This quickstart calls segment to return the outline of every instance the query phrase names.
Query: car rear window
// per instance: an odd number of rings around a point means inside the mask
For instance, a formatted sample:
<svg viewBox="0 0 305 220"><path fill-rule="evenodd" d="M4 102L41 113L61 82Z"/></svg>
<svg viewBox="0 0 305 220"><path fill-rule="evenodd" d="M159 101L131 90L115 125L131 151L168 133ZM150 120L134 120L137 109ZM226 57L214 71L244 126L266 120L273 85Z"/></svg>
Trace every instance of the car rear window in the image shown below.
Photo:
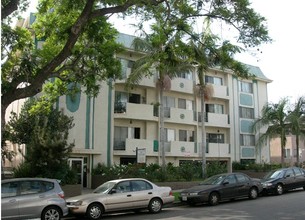
<svg viewBox="0 0 305 220"><path fill-rule="evenodd" d="M20 184L20 194L23 195L33 194L42 193L52 190L54 187L54 183L45 181L40 181L36 180L38 181L22 181Z"/></svg>
<svg viewBox="0 0 305 220"><path fill-rule="evenodd" d="M15 182L8 182L10 183L5 183L1 184L1 198L4 198L17 196L17 192L18 184Z"/></svg>

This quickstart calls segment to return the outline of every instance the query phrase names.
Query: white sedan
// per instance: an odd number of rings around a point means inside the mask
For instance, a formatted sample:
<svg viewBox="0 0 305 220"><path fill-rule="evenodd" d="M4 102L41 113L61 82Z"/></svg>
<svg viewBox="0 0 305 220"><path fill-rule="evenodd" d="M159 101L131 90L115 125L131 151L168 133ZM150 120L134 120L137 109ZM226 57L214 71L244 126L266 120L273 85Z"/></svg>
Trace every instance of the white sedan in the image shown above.
<svg viewBox="0 0 305 220"><path fill-rule="evenodd" d="M160 187L145 179L137 178L131 178L129 179L120 179L108 181L95 189L92 193L69 198L67 200L67 205L71 214L82 215L86 215L90 219L95 220L101 218L103 213L130 210L148 209L152 213L159 213L162 209L163 205L174 202L174 196L172 195L172 191L170 187Z"/></svg>

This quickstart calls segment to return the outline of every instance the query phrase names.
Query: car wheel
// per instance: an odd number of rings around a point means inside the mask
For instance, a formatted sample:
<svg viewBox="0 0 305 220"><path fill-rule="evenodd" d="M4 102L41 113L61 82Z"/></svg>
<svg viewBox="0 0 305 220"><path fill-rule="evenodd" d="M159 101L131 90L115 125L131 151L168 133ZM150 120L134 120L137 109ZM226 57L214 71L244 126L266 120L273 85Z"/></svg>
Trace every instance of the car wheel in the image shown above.
<svg viewBox="0 0 305 220"><path fill-rule="evenodd" d="M42 213L41 219L44 220L60 220L62 215L60 208L54 206L50 206L50 207L45 208Z"/></svg>
<svg viewBox="0 0 305 220"><path fill-rule="evenodd" d="M220 197L218 193L214 192L210 194L208 203L213 206L218 204L220 199Z"/></svg>
<svg viewBox="0 0 305 220"><path fill-rule="evenodd" d="M101 219L103 212L103 208L100 204L94 203L92 205L91 203L87 209L87 213L86 214L88 218L92 220L96 220Z"/></svg>
<svg viewBox="0 0 305 220"><path fill-rule="evenodd" d="M257 188L253 187L252 187L249 192L249 198L252 199L256 199L258 196L258 192Z"/></svg>
<svg viewBox="0 0 305 220"><path fill-rule="evenodd" d="M150 202L148 208L151 214L152 213L157 213L161 211L162 209L162 202L161 200L157 198L153 198Z"/></svg>
<svg viewBox="0 0 305 220"><path fill-rule="evenodd" d="M276 187L276 194L278 195L282 195L284 191L283 186L282 184L277 184Z"/></svg>

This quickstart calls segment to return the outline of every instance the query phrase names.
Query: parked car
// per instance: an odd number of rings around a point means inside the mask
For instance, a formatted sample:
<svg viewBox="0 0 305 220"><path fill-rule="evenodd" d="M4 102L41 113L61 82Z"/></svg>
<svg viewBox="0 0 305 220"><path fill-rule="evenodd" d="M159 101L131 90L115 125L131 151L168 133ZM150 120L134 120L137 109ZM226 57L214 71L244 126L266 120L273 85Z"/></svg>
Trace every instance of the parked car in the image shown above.
<svg viewBox="0 0 305 220"><path fill-rule="evenodd" d="M16 178L14 179L7 179L1 181L1 210L2 212L1 219L21 219L40 218L43 220L60 220L64 216L68 215L68 208L67 208L63 190L62 190L58 181L53 179L39 178Z"/></svg>
<svg viewBox="0 0 305 220"><path fill-rule="evenodd" d="M96 220L101 218L104 213L126 210L131 210L148 209L152 213L157 213L161 211L163 205L174 202L174 198L170 187L160 187L145 179L137 178L132 178L128 179L120 179L108 181L95 189L92 193L78 196L67 199L67 205L71 213L77 215L86 215L90 219Z"/></svg>
<svg viewBox="0 0 305 220"><path fill-rule="evenodd" d="M189 204L192 205L199 203L207 203L211 205L217 205L221 201L229 200L237 198L248 197L251 199L256 199L263 189L259 179L255 179L251 178L245 174L241 173L226 173L224 174L215 175L205 180L197 186L192 187L188 189L183 190L180 195L180 200Z"/></svg>
<svg viewBox="0 0 305 220"><path fill-rule="evenodd" d="M274 170L266 174L261 181L262 181L263 187L263 193L267 193L265 194L271 193L279 195L283 194L286 191L292 190L298 188L303 188L305 191L305 170L301 168L295 167L288 167L290 168L285 168Z"/></svg>

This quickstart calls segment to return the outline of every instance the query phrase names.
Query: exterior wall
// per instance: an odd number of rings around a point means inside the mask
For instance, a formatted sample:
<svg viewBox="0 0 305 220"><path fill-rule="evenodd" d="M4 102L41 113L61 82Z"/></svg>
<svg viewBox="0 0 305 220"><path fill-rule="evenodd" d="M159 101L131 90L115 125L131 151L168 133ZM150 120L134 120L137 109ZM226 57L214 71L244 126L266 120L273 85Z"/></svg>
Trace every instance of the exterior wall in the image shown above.
<svg viewBox="0 0 305 220"><path fill-rule="evenodd" d="M287 142L285 147L286 151L286 155L284 157L284 162L288 164L293 165L295 164L297 160L296 155L296 138L294 135L286 136ZM270 157L271 163L281 163L281 147L280 138L275 138L270 140ZM299 147L299 159L300 163L301 163L305 162L305 140L302 138L300 138Z"/></svg>

